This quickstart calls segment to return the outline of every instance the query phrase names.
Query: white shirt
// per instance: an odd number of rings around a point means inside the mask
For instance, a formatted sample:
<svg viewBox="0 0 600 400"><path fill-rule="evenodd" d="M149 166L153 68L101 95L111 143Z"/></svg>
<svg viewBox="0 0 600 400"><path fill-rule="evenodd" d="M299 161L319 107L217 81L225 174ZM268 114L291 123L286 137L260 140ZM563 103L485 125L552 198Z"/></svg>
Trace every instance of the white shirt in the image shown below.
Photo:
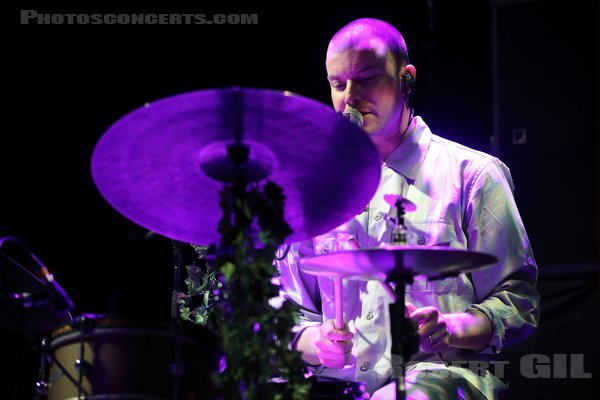
<svg viewBox="0 0 600 400"><path fill-rule="evenodd" d="M499 259L498 263L479 271L440 280L415 279L412 284L406 286L406 300L417 307L436 306L442 313L461 312L473 307L485 313L492 323L493 337L488 348L480 352L452 349L442 353L445 361L492 360L502 347L524 340L536 329L539 316L539 295L535 288L537 269L528 239L512 195L513 185L508 168L496 158L434 135L420 117L415 117L416 123L401 144L382 165L381 181L377 191L366 210L336 230L348 231L358 242L361 248L372 248L391 241L394 223L389 217L390 205L382 199L385 194L400 194L417 205L417 211L405 215L408 245L445 246L493 254ZM377 281L359 281L346 279L343 286L344 320L354 334L353 357L351 364L341 370L322 367L312 368L315 374L351 381L364 381L369 393L385 384L392 374L390 350L391 346L388 305L391 300ZM281 274L284 296L301 307L301 320L295 330L298 334L308 326L317 325L329 319L335 319L332 278L312 276L298 269L298 258L315 254L313 241L292 244L283 259L276 262ZM464 373L484 394L500 381L493 377L479 377L465 368ZM418 352L410 360L439 362L435 355ZM320 249L328 233L313 240Z"/></svg>

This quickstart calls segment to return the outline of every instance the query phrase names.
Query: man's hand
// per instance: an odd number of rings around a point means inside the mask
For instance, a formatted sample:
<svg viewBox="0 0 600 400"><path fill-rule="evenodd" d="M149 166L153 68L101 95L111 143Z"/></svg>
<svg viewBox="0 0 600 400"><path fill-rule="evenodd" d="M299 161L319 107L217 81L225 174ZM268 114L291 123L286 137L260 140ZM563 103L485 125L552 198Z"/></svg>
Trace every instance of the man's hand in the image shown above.
<svg viewBox="0 0 600 400"><path fill-rule="evenodd" d="M333 320L329 320L320 326L319 331L319 338L314 342L317 349L317 354L322 365L331 368L342 368L351 361L351 352L353 344L352 339L354 335L345 328L340 330L336 329Z"/></svg>
<svg viewBox="0 0 600 400"><path fill-rule="evenodd" d="M303 353L303 359L310 364L320 364L329 368L336 368L341 369L350 362L352 356L351 352L353 344L352 339L354 335L345 328L340 330L336 329L333 320L328 320L320 326L307 328L302 334L298 342L297 349Z"/></svg>
<svg viewBox="0 0 600 400"><path fill-rule="evenodd" d="M414 305L408 303L406 306L409 313L409 318L418 325L418 332L420 340L419 348L422 352L431 353L447 350L450 346L450 337L449 328L444 314L440 313L438 309L430 306L417 309Z"/></svg>
<svg viewBox="0 0 600 400"><path fill-rule="evenodd" d="M469 312L464 312L444 314L434 307L427 307L417 308L413 305L407 302L406 307L407 314L412 321L418 324L418 332L420 339L420 350L428 353L444 351L451 347L468 349L479 351L485 348L489 345L492 334L492 325L488 318L482 313L477 310L469 310Z"/></svg>

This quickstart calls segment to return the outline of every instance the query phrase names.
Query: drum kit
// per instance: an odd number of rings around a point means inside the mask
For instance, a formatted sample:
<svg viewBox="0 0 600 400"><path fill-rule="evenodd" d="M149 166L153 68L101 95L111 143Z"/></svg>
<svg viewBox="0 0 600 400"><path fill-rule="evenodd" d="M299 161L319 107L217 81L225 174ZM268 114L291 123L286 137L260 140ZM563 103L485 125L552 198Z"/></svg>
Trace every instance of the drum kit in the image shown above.
<svg viewBox="0 0 600 400"><path fill-rule="evenodd" d="M219 243L218 225L222 212L219 206L219 190L235 180L257 185L267 179L282 187L285 198L285 220L293 231L284 242L291 243L306 240L332 230L361 212L374 195L380 180L380 161L375 147L359 126L320 102L288 92L234 87L185 93L146 104L120 119L99 139L92 157L92 175L99 192L119 213L148 230L183 243L206 245ZM26 317L27 324L39 332L62 324L64 329L52 334L49 399L160 398L180 398L179 394L160 386L160 376L150 371L144 349L160 348L162 353L152 355L168 365L170 350L177 351L192 345L166 328L136 324L85 314L67 323L48 309L39 309ZM309 274L329 276L339 282L343 279L379 280L397 300L390 305L392 336L400 338L410 336L410 325L404 315L404 285L418 274L433 279L451 276L497 262L492 255L455 249L415 247L404 243L404 212L414 210L415 205L404 199L392 196L386 199L397 208L395 243L377 249L356 249L304 258L299 266ZM397 398L405 398L402 363L410 357L410 346L396 340L391 353L401 355L393 370L398 372ZM38 279L18 268L7 281L35 291ZM341 284L334 295L339 306L342 301ZM140 379L126 371L147 371ZM335 324L344 324L339 314ZM330 398L345 398L338 394Z"/></svg>

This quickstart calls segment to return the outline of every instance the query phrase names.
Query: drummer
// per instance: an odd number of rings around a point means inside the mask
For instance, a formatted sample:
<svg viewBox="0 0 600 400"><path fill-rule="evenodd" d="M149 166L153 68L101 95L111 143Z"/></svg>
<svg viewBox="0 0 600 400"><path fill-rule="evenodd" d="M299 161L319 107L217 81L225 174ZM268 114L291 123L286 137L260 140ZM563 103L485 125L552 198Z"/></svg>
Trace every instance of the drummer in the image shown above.
<svg viewBox="0 0 600 400"><path fill-rule="evenodd" d="M406 302L410 319L417 324L420 341L419 353L413 355L406 372L407 398L456 398L458 389L468 399L499 398L506 392L506 385L488 370L484 375L468 368L467 360L493 361L502 349L526 339L537 327L539 316L539 295L536 289L537 270L530 244L512 194L513 184L508 168L497 158L434 135L421 117L415 115L410 103L416 71L409 63L407 48L402 36L391 24L375 19L358 19L343 27L330 41L326 56L326 67L333 105L336 111L358 110L364 117L363 128L377 148L382 164L382 178L376 194L365 210L344 226L361 248L373 248L390 241L393 234L392 207L382 198L387 194L400 195L416 204L417 211L406 215L408 245L443 246L493 254L499 259L499 263L483 270L440 280L416 279L406 290ZM296 336L294 346L315 375L350 381L364 381L372 398L393 398L395 387L391 363L391 340L388 310L390 298L379 282L344 280L344 329L336 330L331 278L317 277L301 272L296 265L300 257L313 255L317 241L293 244L277 263L281 272L285 296L301 307L301 321L294 329Z"/></svg>

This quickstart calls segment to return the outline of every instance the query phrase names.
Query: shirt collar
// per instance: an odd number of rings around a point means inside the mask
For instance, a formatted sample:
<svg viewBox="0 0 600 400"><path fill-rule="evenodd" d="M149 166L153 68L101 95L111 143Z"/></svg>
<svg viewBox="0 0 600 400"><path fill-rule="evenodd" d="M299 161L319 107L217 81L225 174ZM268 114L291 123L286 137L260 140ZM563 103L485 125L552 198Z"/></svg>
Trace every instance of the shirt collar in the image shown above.
<svg viewBox="0 0 600 400"><path fill-rule="evenodd" d="M416 122L411 130L407 132L404 139L401 143L390 155L384 164L393 169L407 178L414 181L428 151L431 142L432 134L428 127L418 115L413 118Z"/></svg>

